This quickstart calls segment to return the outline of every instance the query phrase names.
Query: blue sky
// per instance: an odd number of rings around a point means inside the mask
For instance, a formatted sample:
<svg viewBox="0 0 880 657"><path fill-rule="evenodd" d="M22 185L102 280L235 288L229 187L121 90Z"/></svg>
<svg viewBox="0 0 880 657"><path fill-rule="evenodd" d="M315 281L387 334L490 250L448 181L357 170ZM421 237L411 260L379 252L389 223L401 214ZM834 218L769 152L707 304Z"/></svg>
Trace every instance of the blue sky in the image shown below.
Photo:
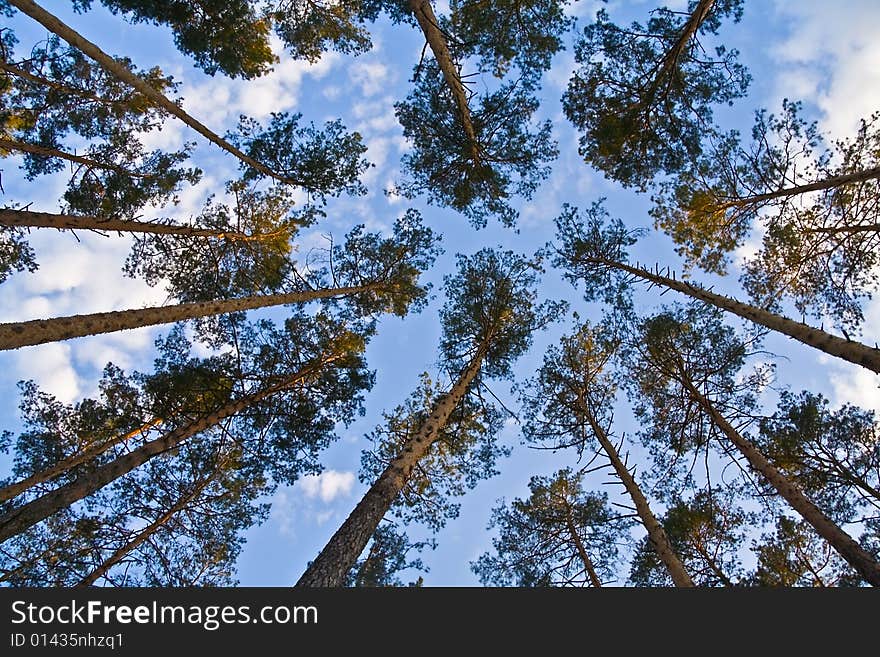
<svg viewBox="0 0 880 657"><path fill-rule="evenodd" d="M499 246L530 254L553 238L553 221L564 202L583 206L607 196L609 210L632 227L650 227L648 199L611 184L579 160L576 134L562 115L560 98L574 66L570 37L545 78L539 117L552 119L560 153L552 175L521 209L518 233L494 224L477 233L455 212L383 194L399 176L399 159L407 146L393 112L393 102L404 98L424 41L416 30L382 21L373 26L373 51L356 58L330 53L314 64L283 59L272 74L250 82L207 76L178 54L167 31L149 26L131 26L97 8L86 15L61 14L71 25L112 54L129 56L142 69L157 65L180 82L185 109L220 134L234 126L240 113L264 120L272 110L298 112L317 123L337 118L363 135L373 167L362 179L370 191L366 197L335 200L327 207L327 218L299 242L300 253L319 243L324 232L340 236L360 222L370 230L386 230L407 207L419 207L429 225L443 234L444 254L425 278L434 283L438 298L417 316L384 319L367 353L370 367L378 371L375 389L367 396L367 416L339 433L339 440L324 454L325 472L276 493L269 521L251 531L238 565L242 585L286 585L294 582L366 489L356 478L365 435L381 418L381 412L402 402L417 385L420 372L434 372L442 276L451 271L456 252L472 253L482 246ZM743 22L721 28L725 44L737 48L754 77L749 97L716 114L721 125L749 129L755 109L778 110L784 97L803 100L810 115L834 138L851 135L859 119L880 108L880 42L876 38L880 6L870 0L850 0L845 8L819 0L747 2ZM35 274L17 274L0 288L0 322L161 304L168 301L164 291L124 277L120 270L131 243L125 238L66 234L35 230L30 238L41 267ZM0 353L0 428L17 428L17 380L30 378L65 402L94 394L101 369L109 360L127 369L150 368L154 338L169 329L161 326ZM484 482L461 501L461 514L437 535L438 548L422 555L429 568L426 585L477 585L467 563L490 547L489 514L497 499L526 495L529 476L550 473L572 462L572 455L531 450L519 444L519 427L511 419L502 434L514 453L499 465L502 474ZM769 338L765 347L779 356L775 386L824 392L836 406L847 402L880 409L880 395L873 375L782 338ZM155 215L185 219L198 212L207 194L223 195L223 183L236 175L236 162L177 122L171 122L145 139L147 147L174 148L189 140L200 141L194 160L206 172L200 185L182 192L180 205ZM1 162L6 201L34 202L33 209L56 212L64 183L62 178L26 183L18 173L14 158ZM654 233L639 244L636 259L677 267L678 261L666 236ZM546 347L571 326L564 322L535 337L534 349L517 364L518 379L532 375ZM582 316L597 317L596 308L583 305L577 292L550 270L541 289L548 297L569 299ZM614 20L645 19L655 2L633 1L606 4ZM872 344L880 333L880 301L867 304L863 340ZM45 37L43 29L21 17L13 21L22 46ZM583 25L601 3L579 1L570 8ZM735 271L717 287L742 298ZM639 428L622 411L617 429L631 433ZM645 308L662 301L654 292L638 297ZM506 381L492 387L501 398L510 399ZM613 496L617 493L599 478L590 481Z"/></svg>

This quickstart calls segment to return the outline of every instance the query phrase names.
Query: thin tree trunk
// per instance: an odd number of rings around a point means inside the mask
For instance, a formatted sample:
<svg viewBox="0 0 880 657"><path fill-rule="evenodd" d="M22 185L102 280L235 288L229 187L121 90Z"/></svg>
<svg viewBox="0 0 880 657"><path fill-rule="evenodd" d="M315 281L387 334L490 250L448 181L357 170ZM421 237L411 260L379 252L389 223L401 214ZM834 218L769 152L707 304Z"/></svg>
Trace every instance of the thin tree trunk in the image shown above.
<svg viewBox="0 0 880 657"><path fill-rule="evenodd" d="M463 129L470 145L471 157L476 165L480 165L480 156L478 143L468 104L467 95L459 73L453 60L445 37L439 28L439 24L431 6L430 0L408 0L410 9L416 18L429 45L447 84L452 94L458 110Z"/></svg>
<svg viewBox="0 0 880 657"><path fill-rule="evenodd" d="M138 178L152 178L152 175L138 174L117 165L101 162L59 150L19 141L0 138L0 148L33 154L46 157L53 157L66 160L92 168L98 169L115 171L122 174Z"/></svg>
<svg viewBox="0 0 880 657"><path fill-rule="evenodd" d="M295 586L300 587L338 587L344 583L345 577L356 561L381 521L408 480L415 466L439 437L450 416L467 393L472 382L479 372L485 353L485 345L479 350L450 391L439 399L426 420L374 483L348 517L330 539L319 555L308 567Z"/></svg>
<svg viewBox="0 0 880 657"><path fill-rule="evenodd" d="M792 196L839 187L846 184L862 182L880 178L880 167L872 168L852 173L829 177L823 180L801 185L785 188L772 192L744 197L720 203L720 208L737 207Z"/></svg>
<svg viewBox="0 0 880 657"><path fill-rule="evenodd" d="M598 441L608 457L614 469L636 507L636 511L646 530L650 541L661 561L665 566L676 587L691 587L695 586L684 565L671 545L665 531L651 510L647 500L634 478L621 459L617 451L604 430L596 421L592 413L587 410L586 417Z"/></svg>
<svg viewBox="0 0 880 657"><path fill-rule="evenodd" d="M596 572L592 561L589 556L573 522L571 514L571 509L567 500L563 500L565 511L565 515L566 525L571 538L575 545L586 572L593 586L598 588L602 586L601 581Z"/></svg>
<svg viewBox="0 0 880 657"><path fill-rule="evenodd" d="M128 68L101 50L98 46L91 42L50 13L31 0L9 0L9 3L96 61L106 70L138 91L168 113L176 117L210 141L233 155L253 169L284 183L297 185L301 182L286 177L273 171L268 167L252 158L188 114L178 105L131 72Z"/></svg>
<svg viewBox="0 0 880 657"><path fill-rule="evenodd" d="M193 302L167 306L87 314L0 324L0 350L5 350L57 341L142 327L176 322L202 317L280 305L308 302L314 300L345 296L379 289L382 285L375 284L256 296L200 302Z"/></svg>
<svg viewBox="0 0 880 657"><path fill-rule="evenodd" d="M12 510L0 518L0 543L20 533L57 512L94 493L156 456L175 448L188 439L218 424L222 421L279 392L292 387L331 362L342 358L342 353L320 359L317 363L307 366L294 375L282 382L228 403L219 409L147 443L130 452L96 468L73 481L32 501Z"/></svg>
<svg viewBox="0 0 880 657"><path fill-rule="evenodd" d="M829 518L805 496L799 489L780 473L758 449L729 423L714 406L710 400L701 394L686 375L679 371L680 380L691 398L707 412L715 424L746 458L752 468L761 474L803 519L807 522L868 582L875 586L880 586L880 564L851 537Z"/></svg>
<svg viewBox="0 0 880 657"><path fill-rule="evenodd" d="M199 237L212 237L233 240L252 241L261 237L260 235L246 235L242 233L212 229L201 229L188 226L173 225L133 220L49 213L10 209L0 209L0 226L19 228L54 228L60 230L87 230L135 233L164 234Z"/></svg>
<svg viewBox="0 0 880 657"><path fill-rule="evenodd" d="M216 471L209 476L201 480L193 489L178 500L175 504L152 523L139 532L133 539L118 549L99 566L91 572L78 583L75 587L86 587L91 585L129 554L145 542L157 531L195 499L210 483L214 479Z"/></svg>
<svg viewBox="0 0 880 657"><path fill-rule="evenodd" d="M657 285L669 288L710 304L770 329L786 335L802 343L831 355L861 366L880 374L880 349L874 348L859 342L845 339L755 306L710 291L698 286L650 272L641 268L602 258L593 258L593 262L615 268Z"/></svg>
<svg viewBox="0 0 880 657"><path fill-rule="evenodd" d="M162 418L156 418L132 431L115 437L103 443L93 445L79 453L66 458L47 468L24 479L0 489L0 502L4 502L17 496L36 485L47 482L81 464L91 460L104 453L116 445L125 442L138 435L148 431L162 422Z"/></svg>

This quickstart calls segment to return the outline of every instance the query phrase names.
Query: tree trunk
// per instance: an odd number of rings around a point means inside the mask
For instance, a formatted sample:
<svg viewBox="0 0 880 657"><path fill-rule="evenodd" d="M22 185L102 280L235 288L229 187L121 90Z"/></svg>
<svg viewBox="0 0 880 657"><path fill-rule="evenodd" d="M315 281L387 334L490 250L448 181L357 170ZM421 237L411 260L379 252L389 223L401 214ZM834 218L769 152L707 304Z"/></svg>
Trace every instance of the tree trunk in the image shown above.
<svg viewBox="0 0 880 657"><path fill-rule="evenodd" d="M803 495L800 490L780 473L752 443L738 432L721 414L714 406L709 399L703 396L683 372L679 372L680 380L693 400L707 412L716 425L744 456L754 470L760 473L803 519L807 522L868 582L875 586L880 586L880 564L852 538Z"/></svg>
<svg viewBox="0 0 880 657"><path fill-rule="evenodd" d="M827 190L849 184L869 181L875 179L880 179L880 166L848 174L832 176L823 180L782 189L767 193L754 195L726 201L720 204L720 208L740 207L751 204L764 202L780 198L785 198L810 192ZM839 232L837 231L819 231L823 232ZM876 226L870 229L875 230Z"/></svg>
<svg viewBox="0 0 880 657"><path fill-rule="evenodd" d="M283 382L228 403L219 409L147 443L128 453L100 466L65 485L17 508L0 517L0 543L22 532L55 513L90 495L154 457L177 447L187 439L217 425L223 420L281 391L292 387L331 362L342 358L341 353L320 359L317 363L307 366Z"/></svg>
<svg viewBox="0 0 880 657"><path fill-rule="evenodd" d="M712 571L725 587L734 587L733 583L720 567L716 561L708 552L699 541L694 541L694 547L707 564Z"/></svg>
<svg viewBox="0 0 880 657"><path fill-rule="evenodd" d="M660 65L647 94L647 105L652 101L658 89L662 86L664 78L668 77L678 64L683 52L694 37L697 31L707 17L713 7L715 0L700 0L688 20L675 43L666 54Z"/></svg>
<svg viewBox="0 0 880 657"><path fill-rule="evenodd" d="M695 586L685 567L672 547L662 526L656 518L650 508L647 500L634 478L625 465L602 427L596 421L592 413L587 410L586 415L592 429L598 441L608 457L614 469L634 503L637 512L646 530L651 543L669 573L676 587L691 587Z"/></svg>
<svg viewBox="0 0 880 657"><path fill-rule="evenodd" d="M164 234L199 237L210 237L248 241L258 239L260 235L249 236L242 233L209 229L201 229L192 227L133 220L126 220L93 216L81 216L10 209L0 209L0 226L16 228L54 228L60 230L87 230L135 233Z"/></svg>
<svg viewBox="0 0 880 657"><path fill-rule="evenodd" d="M602 587L601 581L596 572L592 561L589 556L573 522L571 514L571 509L567 500L563 500L565 511L565 515L566 525L571 538L575 545L586 572L591 582L593 587Z"/></svg>
<svg viewBox="0 0 880 657"><path fill-rule="evenodd" d="M177 118L216 145L230 153L249 166L263 174L287 184L299 185L300 183L277 173L249 156L189 115L178 105L135 75L125 66L104 52L97 46L31 0L9 0L9 3L96 61L106 70L141 93L156 105Z"/></svg>
<svg viewBox="0 0 880 657"><path fill-rule="evenodd" d="M297 587L339 587L365 547L381 521L408 480L414 467L439 437L450 416L469 389L472 382L479 372L486 349L482 346L449 392L440 398L427 419L375 482L340 527L330 539L319 555L308 567L297 583Z"/></svg>
<svg viewBox="0 0 880 657"><path fill-rule="evenodd" d="M155 176L134 173L122 167L112 164L101 162L59 150L19 141L0 138L0 148L33 154L46 157L53 157L63 159L95 169L109 170L133 177L140 178L151 178Z"/></svg>
<svg viewBox="0 0 880 657"><path fill-rule="evenodd" d="M148 431L162 422L162 418L156 418L134 430L115 437L103 443L93 445L79 453L66 458L51 466L20 481L0 489L0 502L4 502L17 496L36 485L47 482L81 464L91 460L104 453L116 445L125 442L138 435Z"/></svg>
<svg viewBox="0 0 880 657"><path fill-rule="evenodd" d="M438 22L429 0L408 0L410 9L415 16L456 103L463 129L470 145L471 156L475 165L479 166L480 162L479 147L468 104L467 95L459 73L452 58L445 37L439 28Z"/></svg>
<svg viewBox="0 0 880 657"><path fill-rule="evenodd" d="M273 306L306 302L314 300L345 296L379 289L381 284L367 284L359 286L333 288L200 302L193 302L167 306L106 312L0 324L0 350L5 350L57 341L130 329L170 323L208 316Z"/></svg>
<svg viewBox="0 0 880 657"><path fill-rule="evenodd" d="M79 582L75 587L83 587L90 586L126 556L141 545L200 494L214 478L216 472L199 481L193 489L178 500L175 504L152 523L137 534L133 539L117 550L113 554Z"/></svg>
<svg viewBox="0 0 880 657"><path fill-rule="evenodd" d="M880 350L858 342L845 339L747 303L714 293L695 285L656 274L637 267L602 258L594 258L593 262L615 268L657 285L669 288L710 304L770 329L786 335L809 346L868 369L876 373L880 373Z"/></svg>
<svg viewBox="0 0 880 657"><path fill-rule="evenodd" d="M860 224L849 226L836 226L816 228L804 228L800 229L802 232L816 234L829 234L850 233L848 234L867 232L880 233L880 224Z"/></svg>

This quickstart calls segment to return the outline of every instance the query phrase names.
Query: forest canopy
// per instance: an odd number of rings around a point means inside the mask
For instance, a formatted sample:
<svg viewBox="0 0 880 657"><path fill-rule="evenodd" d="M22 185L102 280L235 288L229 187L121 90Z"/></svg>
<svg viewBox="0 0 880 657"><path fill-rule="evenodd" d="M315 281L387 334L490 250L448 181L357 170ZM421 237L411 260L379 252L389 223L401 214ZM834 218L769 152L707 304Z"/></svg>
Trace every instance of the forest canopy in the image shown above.
<svg viewBox="0 0 880 657"><path fill-rule="evenodd" d="M0 581L6 586L271 586L772 587L880 586L880 304L880 102L873 31L880 9L866 4L841 17L823 3L679 0L663 5L575 0L222 0L158 2L145 0L0 1L0 399Z"/></svg>

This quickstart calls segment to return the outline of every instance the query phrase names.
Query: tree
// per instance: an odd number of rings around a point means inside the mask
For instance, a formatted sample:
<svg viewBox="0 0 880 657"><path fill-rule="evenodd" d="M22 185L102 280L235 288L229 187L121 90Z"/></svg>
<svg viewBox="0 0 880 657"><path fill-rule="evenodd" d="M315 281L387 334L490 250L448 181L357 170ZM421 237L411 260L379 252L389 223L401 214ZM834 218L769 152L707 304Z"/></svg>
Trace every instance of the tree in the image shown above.
<svg viewBox="0 0 880 657"><path fill-rule="evenodd" d="M576 61L582 65L573 75L563 98L563 106L567 117L582 133L579 151L587 162L615 181L644 190L662 173L673 173L686 167L701 151L702 138L712 131L712 105L731 102L745 94L750 77L737 60L737 51L718 44L712 54L700 40L717 34L723 19L739 20L742 12L742 0L690 0L687 13L657 8L645 25L635 22L626 28L610 22L606 10L599 10L595 21L586 27L575 48Z"/></svg>
<svg viewBox="0 0 880 657"><path fill-rule="evenodd" d="M818 507L791 481L785 477L733 423L747 423L755 403L754 395L762 377L737 377L748 353L746 344L720 322L717 309L689 306L664 311L641 322L639 330L628 345L627 361L632 364L632 389L636 399L636 412L645 425L646 440L662 442L679 453L694 451L714 442L721 445L724 453L732 446L743 456L750 469L760 474L770 487L849 563L866 581L876 585L880 582L880 563Z"/></svg>
<svg viewBox="0 0 880 657"><path fill-rule="evenodd" d="M613 407L619 386L618 377L609 365L616 348L616 339L608 326L594 328L584 323L572 336L563 336L558 347L548 348L536 378L528 382L521 391L524 419L523 432L526 442L545 448L556 449L574 447L580 457L587 451L594 451L594 440L632 500L637 515L645 528L650 543L676 586L693 587L693 581L653 512L630 467L609 435L613 417Z"/></svg>
<svg viewBox="0 0 880 657"><path fill-rule="evenodd" d="M876 263L880 167L877 152L880 141L876 115L862 121L853 137L828 144L816 125L803 119L801 104L785 100L779 117L758 111L749 147L742 145L736 133L717 138L713 148L696 161L693 166L663 186L652 211L657 225L671 236L689 265L723 274L732 251L741 245L754 227L764 228L763 248L746 262L742 280L751 297L763 305L788 297L801 313L832 317L837 325L853 331L862 321L861 303L869 298L876 282L871 272Z"/></svg>
<svg viewBox="0 0 880 657"><path fill-rule="evenodd" d="M490 216L497 216L505 225L514 225L517 214L507 201L513 193L529 199L540 182L550 174L547 163L557 156L556 144L551 138L550 121L545 121L535 132L530 131L529 120L538 107L530 82L522 79L506 83L499 89L480 98L480 107L472 113L474 136L469 137L460 129L453 104L443 88L437 69L429 63L422 66L416 78L416 86L406 100L395 104L397 115L406 137L413 141L413 151L403 156L404 169L410 178L399 187L409 198L426 191L429 202L449 207L465 214L475 227L485 226ZM472 146L478 153L477 162L471 152Z"/></svg>
<svg viewBox="0 0 880 657"><path fill-rule="evenodd" d="M477 390L483 378L509 377L513 361L528 349L533 331L547 324L563 307L558 303L535 304L539 265L509 252L498 252L485 249L468 258L459 255L457 276L446 277L447 303L441 311L443 330L440 346L443 367L449 372L453 384L419 415L418 421L406 423L411 429L399 452L390 462L346 520L297 582L297 586L339 586L380 522L392 506L422 460L436 444L447 440L447 426L464 399Z"/></svg>
<svg viewBox="0 0 880 657"><path fill-rule="evenodd" d="M664 530L677 554L680 555L697 586L721 586L730 587L738 585L741 566L738 551L744 539L748 524L753 518L736 505L733 490L703 489L687 500L680 499L668 509L661 522ZM648 540L642 540L631 563L630 580L638 586L666 585L669 580L668 573L658 558L656 551Z"/></svg>
<svg viewBox="0 0 880 657"><path fill-rule="evenodd" d="M346 579L346 587L396 587L405 585L397 574L411 569L424 572L428 570L419 557L408 561L410 551L420 552L426 547L436 548L434 541L422 541L412 542L405 534L398 532L393 524L383 523L378 526L370 541L366 554L353 566ZM420 575L416 580L407 584L407 586L422 586L422 579Z"/></svg>
<svg viewBox="0 0 880 657"><path fill-rule="evenodd" d="M155 396L174 395L174 379L182 378L186 387L207 385L216 391L211 396L198 395L199 404L177 413L176 421L163 423L163 431L139 445L105 454L66 475L67 482L43 493L38 489L29 501L7 504L0 520L0 541L6 540L70 505L89 496L152 459L172 451L199 434L217 429L228 430L229 424L243 417L242 436L256 441L250 453L275 480L287 483L317 458L317 450L326 445L337 420L346 420L360 403L359 391L369 388L373 379L364 372L360 353L364 348L364 335L351 331L321 314L312 319L303 315L291 318L281 330L264 321L255 328L239 327L239 351L208 362L208 372L200 372L203 363L194 363L166 343L170 361L157 360L158 373L145 379L143 385ZM190 346L179 334L172 337L173 343ZM43 441L52 434L41 430L37 435ZM206 379L204 383L193 377L193 370ZM164 413L151 412L150 417L164 417ZM82 449L75 441L75 450Z"/></svg>
<svg viewBox="0 0 880 657"><path fill-rule="evenodd" d="M532 477L529 482L530 497L526 500L515 499L509 506L503 503L493 510L489 528L498 527L499 536L493 539L495 554L484 553L470 567L484 585L549 586L602 586L603 582L613 581L618 554L618 546L626 542L627 520L611 510L605 495L583 490L583 474L564 469L549 477Z"/></svg>
<svg viewBox="0 0 880 657"><path fill-rule="evenodd" d="M606 212L598 202L581 215L577 209L566 206L557 221L558 236L562 243L557 249L554 263L566 269L566 277L573 281L584 280L588 286L602 290L606 298L617 303L625 303L621 296L634 279L674 290L792 338L831 355L851 362L880 374L880 349L837 336L777 314L766 309L715 293L696 284L662 275L659 268L653 271L627 264L626 247L635 243L635 233L627 231L619 220L609 220Z"/></svg>

